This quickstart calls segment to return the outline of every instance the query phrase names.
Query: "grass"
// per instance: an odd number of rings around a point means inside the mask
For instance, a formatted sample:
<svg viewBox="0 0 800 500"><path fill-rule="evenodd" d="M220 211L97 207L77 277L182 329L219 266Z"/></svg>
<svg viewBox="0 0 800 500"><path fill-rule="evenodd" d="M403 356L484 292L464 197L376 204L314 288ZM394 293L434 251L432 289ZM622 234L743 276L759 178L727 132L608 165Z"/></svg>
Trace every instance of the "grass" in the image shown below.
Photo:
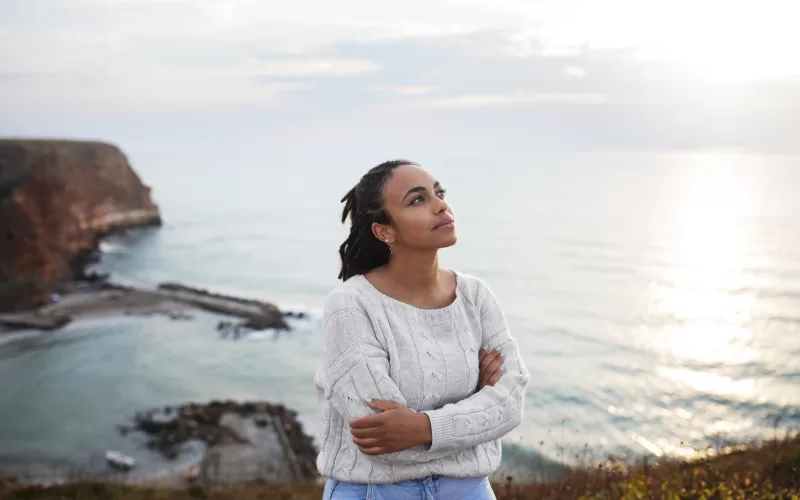
<svg viewBox="0 0 800 500"><path fill-rule="evenodd" d="M610 461L601 465L572 468L561 480L536 484L516 484L511 477L505 484L494 484L497 500L554 499L607 500L662 499L666 500L691 499L717 500L783 499L800 500L800 434L782 439L763 442L730 453L707 457L690 463L683 461L666 461L649 465L628 466L623 462ZM314 484L280 485L252 484L232 486L193 486L176 488L94 482L81 482L49 487L23 485L12 481L0 482L0 500L34 499L39 500L182 500L199 499L224 500L320 500L322 488Z"/></svg>

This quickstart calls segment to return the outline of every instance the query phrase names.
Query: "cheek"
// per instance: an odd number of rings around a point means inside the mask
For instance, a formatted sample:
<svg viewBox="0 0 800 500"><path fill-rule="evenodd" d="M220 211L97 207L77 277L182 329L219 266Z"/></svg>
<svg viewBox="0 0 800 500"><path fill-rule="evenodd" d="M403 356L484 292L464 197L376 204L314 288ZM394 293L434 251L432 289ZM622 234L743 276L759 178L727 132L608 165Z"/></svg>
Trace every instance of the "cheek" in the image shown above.
<svg viewBox="0 0 800 500"><path fill-rule="evenodd" d="M414 210L408 209L401 216L396 218L394 222L398 232L398 237L404 242L413 246L416 243L423 243L430 240L431 233L430 229L431 223L430 216L423 210Z"/></svg>

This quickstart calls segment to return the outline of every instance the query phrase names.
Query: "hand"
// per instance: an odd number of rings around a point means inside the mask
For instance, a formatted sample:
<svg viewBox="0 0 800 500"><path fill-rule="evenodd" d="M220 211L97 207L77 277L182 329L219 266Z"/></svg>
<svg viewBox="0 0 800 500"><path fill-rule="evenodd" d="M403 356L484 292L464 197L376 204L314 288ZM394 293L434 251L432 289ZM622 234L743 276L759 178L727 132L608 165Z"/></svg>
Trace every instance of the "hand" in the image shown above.
<svg viewBox="0 0 800 500"><path fill-rule="evenodd" d="M501 366L503 362L503 358L499 351L493 349L491 350L480 349L479 354L479 375L477 392L487 385L494 386L500 379L502 375Z"/></svg>
<svg viewBox="0 0 800 500"><path fill-rule="evenodd" d="M415 412L408 408L393 401L371 400L366 403L371 408L382 412L377 414L351 419L350 425L354 443L367 455L376 455L406 450L414 446L431 442L432 438L432 432L429 419L427 415Z"/></svg>

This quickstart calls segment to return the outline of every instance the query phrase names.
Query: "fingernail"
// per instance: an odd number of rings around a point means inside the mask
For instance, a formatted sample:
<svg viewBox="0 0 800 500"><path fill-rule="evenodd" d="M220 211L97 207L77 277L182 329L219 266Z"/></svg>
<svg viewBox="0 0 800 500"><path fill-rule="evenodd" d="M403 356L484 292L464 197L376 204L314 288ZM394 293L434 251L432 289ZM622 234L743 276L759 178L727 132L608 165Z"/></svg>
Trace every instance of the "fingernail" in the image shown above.
<svg viewBox="0 0 800 500"><path fill-rule="evenodd" d="M368 397L366 398L365 399L366 402L371 402L372 400L372 398L370 397Z"/></svg>

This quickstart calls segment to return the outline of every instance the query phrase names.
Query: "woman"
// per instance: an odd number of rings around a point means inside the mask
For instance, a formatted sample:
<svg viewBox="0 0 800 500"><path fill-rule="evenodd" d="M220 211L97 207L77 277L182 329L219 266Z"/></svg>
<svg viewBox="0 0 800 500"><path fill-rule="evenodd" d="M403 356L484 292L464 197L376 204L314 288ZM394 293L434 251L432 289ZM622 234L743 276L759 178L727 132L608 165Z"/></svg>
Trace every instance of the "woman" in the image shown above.
<svg viewBox="0 0 800 500"><path fill-rule="evenodd" d="M342 263L339 278L344 281L327 299L324 314L326 348L324 365L315 378L322 417L321 449L317 461L319 472L327 478L324 500L380 499L385 500L426 499L480 500L495 499L487 477L501 462L500 438L520 424L528 375L496 298L484 282L466 274L438 268L438 249L456 244L455 221L441 185L427 171L411 161L396 160L373 167L345 197L342 221L351 218L351 233L339 249Z"/></svg>

